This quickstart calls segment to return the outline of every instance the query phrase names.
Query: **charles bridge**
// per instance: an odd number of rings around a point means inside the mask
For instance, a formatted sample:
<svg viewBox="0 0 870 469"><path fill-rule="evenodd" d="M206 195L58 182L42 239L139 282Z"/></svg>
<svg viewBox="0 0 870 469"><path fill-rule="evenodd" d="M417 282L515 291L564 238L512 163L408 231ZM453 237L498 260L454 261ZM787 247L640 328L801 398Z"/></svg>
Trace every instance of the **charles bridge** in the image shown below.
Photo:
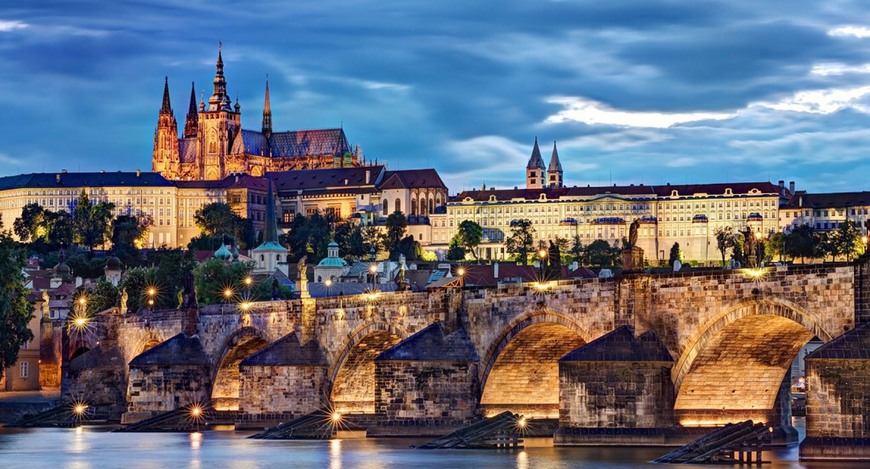
<svg viewBox="0 0 870 469"><path fill-rule="evenodd" d="M628 274L614 278L502 285L491 288L441 288L422 293L390 293L254 303L244 311L234 304L209 306L191 310L101 314L85 331L70 328L64 339L63 391L68 397L116 405L123 422L133 422L195 402L209 402L217 409L239 409L237 427L262 427L325 407L342 413L367 415L373 423L369 434L436 433L508 409L531 418L558 419L557 444L603 444L614 434L623 442L664 443L675 430L748 419L769 423L783 439L795 438L790 423L790 364L813 336L827 344L807 358L807 438L801 446L802 457L868 456L870 401L870 313L865 263L844 265L770 267L765 269L665 274Z"/></svg>

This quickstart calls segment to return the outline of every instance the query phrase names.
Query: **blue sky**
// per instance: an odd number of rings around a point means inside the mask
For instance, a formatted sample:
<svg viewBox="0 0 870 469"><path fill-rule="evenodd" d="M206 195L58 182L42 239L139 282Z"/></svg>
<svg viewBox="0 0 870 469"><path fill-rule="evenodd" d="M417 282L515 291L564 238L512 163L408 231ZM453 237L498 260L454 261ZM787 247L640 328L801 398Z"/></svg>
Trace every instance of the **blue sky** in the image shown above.
<svg viewBox="0 0 870 469"><path fill-rule="evenodd" d="M557 139L567 185L690 183L759 180L796 180L798 188L819 192L869 189L870 111L870 5L861 1L593 1L422 2L408 1L226 2L187 0L121 2L58 0L4 3L0 8L0 147L0 175L35 172L148 169L165 74L169 76L173 108L182 127L191 81L209 96L218 41L222 41L229 94L240 97L243 128L260 128L265 76L270 75L274 130L344 127L351 143L360 145L369 160L387 161L392 169L435 167L453 192L483 185L505 188L524 184L524 168L537 135L547 162L553 141Z"/></svg>

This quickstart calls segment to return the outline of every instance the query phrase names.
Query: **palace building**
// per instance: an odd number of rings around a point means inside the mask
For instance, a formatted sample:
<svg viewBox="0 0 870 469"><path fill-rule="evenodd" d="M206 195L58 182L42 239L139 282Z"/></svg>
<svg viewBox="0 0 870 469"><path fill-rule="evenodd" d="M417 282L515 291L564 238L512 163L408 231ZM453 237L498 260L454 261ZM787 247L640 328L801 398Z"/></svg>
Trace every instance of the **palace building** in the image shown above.
<svg viewBox="0 0 870 469"><path fill-rule="evenodd" d="M168 76L165 78L162 105L159 112L152 157L152 170L171 180L220 180L231 174L242 173L261 176L268 171L282 171L300 169L355 167L360 165L362 157L358 146L352 149L342 129L304 130L273 132L268 78L266 84L261 130L249 130L241 128L241 107L238 100L233 104L228 94L221 52L219 48L213 85L213 93L206 103L203 99L197 107L195 86L192 85L188 109L182 134L179 137L178 126L170 101Z"/></svg>

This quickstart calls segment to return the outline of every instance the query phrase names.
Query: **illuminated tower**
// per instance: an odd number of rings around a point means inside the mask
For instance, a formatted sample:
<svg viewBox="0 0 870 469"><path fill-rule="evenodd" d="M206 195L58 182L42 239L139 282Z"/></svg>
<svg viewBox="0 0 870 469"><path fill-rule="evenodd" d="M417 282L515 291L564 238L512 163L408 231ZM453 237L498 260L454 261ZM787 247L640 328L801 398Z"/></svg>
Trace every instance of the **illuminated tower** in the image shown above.
<svg viewBox="0 0 870 469"><path fill-rule="evenodd" d="M535 138L534 145L531 156L526 169L526 185L527 189L539 189L545 187L546 183L546 169L539 148L537 138Z"/></svg>
<svg viewBox="0 0 870 469"><path fill-rule="evenodd" d="M221 179L227 175L226 158L233 140L240 130L240 115L238 103L235 110L231 107L231 101L226 91L226 82L223 71L223 63L220 46L216 64L216 73L213 83L213 94L208 101L208 107L198 115L198 179L213 180Z"/></svg>
<svg viewBox="0 0 870 469"><path fill-rule="evenodd" d="M548 177L547 183L547 187L555 188L559 188L563 187L563 172L558 153L555 140L554 143L552 154L547 173Z"/></svg>
<svg viewBox="0 0 870 469"><path fill-rule="evenodd" d="M157 128L155 131L153 152L152 159L152 171L163 173L172 173L177 170L179 161L177 124L171 106L169 94L168 77L165 77L162 105L159 114Z"/></svg>

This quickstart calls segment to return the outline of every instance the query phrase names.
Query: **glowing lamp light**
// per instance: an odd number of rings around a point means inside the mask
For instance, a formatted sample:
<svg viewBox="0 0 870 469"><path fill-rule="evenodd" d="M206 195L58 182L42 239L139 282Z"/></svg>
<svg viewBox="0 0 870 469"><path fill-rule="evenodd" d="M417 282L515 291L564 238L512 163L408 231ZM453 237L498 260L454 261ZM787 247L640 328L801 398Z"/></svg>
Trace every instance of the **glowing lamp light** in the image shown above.
<svg viewBox="0 0 870 469"><path fill-rule="evenodd" d="M87 323L87 318L83 317L77 317L74 319L74 323L75 327L79 328L83 328Z"/></svg>
<svg viewBox="0 0 870 469"><path fill-rule="evenodd" d="M244 279L244 283L246 286L250 286L254 280L249 276Z"/></svg>
<svg viewBox="0 0 870 469"><path fill-rule="evenodd" d="M149 287L147 291L147 293L148 295L153 297L157 292L156 288L152 287Z"/></svg>
<svg viewBox="0 0 870 469"><path fill-rule="evenodd" d="M517 424L520 429L525 429L527 425L527 419L524 417L520 417Z"/></svg>
<svg viewBox="0 0 870 469"><path fill-rule="evenodd" d="M377 272L377 265L373 264L372 264L369 268L370 273L374 273L373 274Z"/></svg>
<svg viewBox="0 0 870 469"><path fill-rule="evenodd" d="M190 408L190 413L192 417L197 418L201 417L201 416L203 412L201 407L199 406L194 406Z"/></svg>
<svg viewBox="0 0 870 469"><path fill-rule="evenodd" d="M240 306L243 311L247 311L250 309L251 305L251 303L246 301L240 304Z"/></svg>
<svg viewBox="0 0 870 469"><path fill-rule="evenodd" d="M332 281L331 279L326 279L324 283L326 287L331 287L333 282Z"/></svg>
<svg viewBox="0 0 870 469"><path fill-rule="evenodd" d="M547 257L547 251L544 249L542 249L538 251L538 254L541 259L543 259Z"/></svg>
<svg viewBox="0 0 870 469"><path fill-rule="evenodd" d="M230 298L233 294L233 293L232 289L228 288L226 289L225 289L223 293L225 298Z"/></svg>
<svg viewBox="0 0 870 469"><path fill-rule="evenodd" d="M149 299L148 301L148 305L151 306L155 305L154 304L154 300L153 299Z"/></svg>
<svg viewBox="0 0 870 469"><path fill-rule="evenodd" d="M337 423L341 420L342 416L339 412L333 412L331 416L331 418L332 422Z"/></svg>
<svg viewBox="0 0 870 469"><path fill-rule="evenodd" d="M85 305L87 301L85 297L83 296L81 296L78 300L79 304L83 306Z"/></svg>
<svg viewBox="0 0 870 469"><path fill-rule="evenodd" d="M84 414L87 409L87 405L81 403L77 403L73 408L73 412L77 415L80 416Z"/></svg>
<svg viewBox="0 0 870 469"><path fill-rule="evenodd" d="M466 271L464 267L459 267L457 270L457 275L462 276L466 273Z"/></svg>

